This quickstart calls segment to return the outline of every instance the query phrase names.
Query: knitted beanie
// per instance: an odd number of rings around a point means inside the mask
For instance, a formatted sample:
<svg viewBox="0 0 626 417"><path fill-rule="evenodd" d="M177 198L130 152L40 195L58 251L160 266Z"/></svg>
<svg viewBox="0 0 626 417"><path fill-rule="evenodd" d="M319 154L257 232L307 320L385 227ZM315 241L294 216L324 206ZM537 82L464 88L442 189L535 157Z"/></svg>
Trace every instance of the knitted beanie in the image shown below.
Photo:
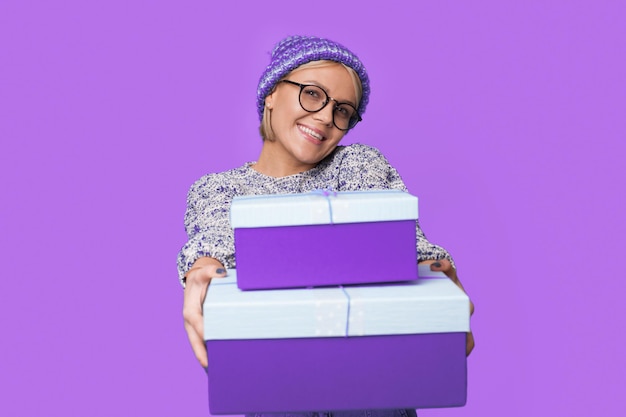
<svg viewBox="0 0 626 417"><path fill-rule="evenodd" d="M357 56L343 46L330 40L316 37L298 36L292 36L284 39L275 46L271 55L271 60L260 79L257 91L257 108L260 120L262 120L266 96L271 92L278 81L296 68L308 62L320 60L328 60L341 63L353 69L359 76L362 86L362 97L358 107L358 112L362 115L365 111L370 92L369 79L364 66Z"/></svg>

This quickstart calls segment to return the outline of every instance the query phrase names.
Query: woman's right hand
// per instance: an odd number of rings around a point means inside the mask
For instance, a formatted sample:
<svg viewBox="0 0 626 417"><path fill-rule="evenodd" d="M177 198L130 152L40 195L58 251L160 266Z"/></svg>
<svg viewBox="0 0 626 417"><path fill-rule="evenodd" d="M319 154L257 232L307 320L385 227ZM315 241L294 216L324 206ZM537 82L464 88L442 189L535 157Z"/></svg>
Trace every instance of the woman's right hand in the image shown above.
<svg viewBox="0 0 626 417"><path fill-rule="evenodd" d="M226 270L222 264L216 259L207 257L202 257L197 260L185 275L186 279L183 310L184 325L192 348L197 359L205 369L208 365L208 358L203 336L203 314L202 307L211 279L226 276Z"/></svg>

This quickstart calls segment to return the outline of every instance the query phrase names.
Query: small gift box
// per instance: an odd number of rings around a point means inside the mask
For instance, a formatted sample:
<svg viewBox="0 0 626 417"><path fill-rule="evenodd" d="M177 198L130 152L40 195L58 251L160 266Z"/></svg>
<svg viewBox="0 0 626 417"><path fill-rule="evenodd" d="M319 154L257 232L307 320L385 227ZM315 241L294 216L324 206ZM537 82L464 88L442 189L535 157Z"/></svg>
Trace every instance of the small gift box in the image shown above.
<svg viewBox="0 0 626 417"><path fill-rule="evenodd" d="M437 277L393 284L258 291L242 291L236 287L235 270L229 270L229 278L212 280L204 305L204 332L208 354L209 404L211 414L331 411L367 409L418 408L463 406L466 401L466 334L469 330L469 298L442 273Z"/></svg>
<svg viewBox="0 0 626 417"><path fill-rule="evenodd" d="M398 190L379 190L381 191L337 192L322 191L300 194L235 197L232 202L230 218L234 233L239 288L244 290L304 287L413 280L417 278L416 221L418 217L417 197Z"/></svg>

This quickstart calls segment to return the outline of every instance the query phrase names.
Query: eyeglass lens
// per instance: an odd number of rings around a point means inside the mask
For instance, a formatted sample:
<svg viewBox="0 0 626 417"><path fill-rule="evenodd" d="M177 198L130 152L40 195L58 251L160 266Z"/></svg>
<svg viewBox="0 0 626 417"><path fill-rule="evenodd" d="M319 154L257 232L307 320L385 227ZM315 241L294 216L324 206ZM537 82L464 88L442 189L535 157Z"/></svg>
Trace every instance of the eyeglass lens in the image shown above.
<svg viewBox="0 0 626 417"><path fill-rule="evenodd" d="M300 97L300 103L304 110L311 112L316 112L324 108L329 100L329 98L325 91L319 87L312 85L302 86ZM332 105L334 104L333 119L335 125L340 129L347 130L353 127L358 121L357 112L351 105L343 103L341 104L333 103L329 103Z"/></svg>

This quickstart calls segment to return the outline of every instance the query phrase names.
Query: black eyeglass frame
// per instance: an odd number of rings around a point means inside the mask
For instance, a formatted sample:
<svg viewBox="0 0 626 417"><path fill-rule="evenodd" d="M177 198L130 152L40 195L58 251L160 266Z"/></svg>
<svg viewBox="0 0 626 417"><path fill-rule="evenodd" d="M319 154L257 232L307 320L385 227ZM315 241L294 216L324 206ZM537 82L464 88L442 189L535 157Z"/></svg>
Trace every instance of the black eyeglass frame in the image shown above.
<svg viewBox="0 0 626 417"><path fill-rule="evenodd" d="M350 127L350 121L347 129L339 128L335 122L335 114L333 110L332 117L333 125L338 129L342 131L348 131L355 127L362 119L357 109L351 104L347 102L341 102L329 96L327 92L321 87L317 85L311 84L304 84L285 79L279 82L285 82L299 87L300 91L298 97L299 103L302 109L310 113L315 113L320 111L326 107L330 101L335 101L335 109L340 105L347 105L354 109L355 114L356 118L351 116L350 120L356 120ZM302 104L301 98L303 90L307 87L315 87L319 89L324 93L326 98L324 102L320 108L316 110L309 110L305 108Z"/></svg>

